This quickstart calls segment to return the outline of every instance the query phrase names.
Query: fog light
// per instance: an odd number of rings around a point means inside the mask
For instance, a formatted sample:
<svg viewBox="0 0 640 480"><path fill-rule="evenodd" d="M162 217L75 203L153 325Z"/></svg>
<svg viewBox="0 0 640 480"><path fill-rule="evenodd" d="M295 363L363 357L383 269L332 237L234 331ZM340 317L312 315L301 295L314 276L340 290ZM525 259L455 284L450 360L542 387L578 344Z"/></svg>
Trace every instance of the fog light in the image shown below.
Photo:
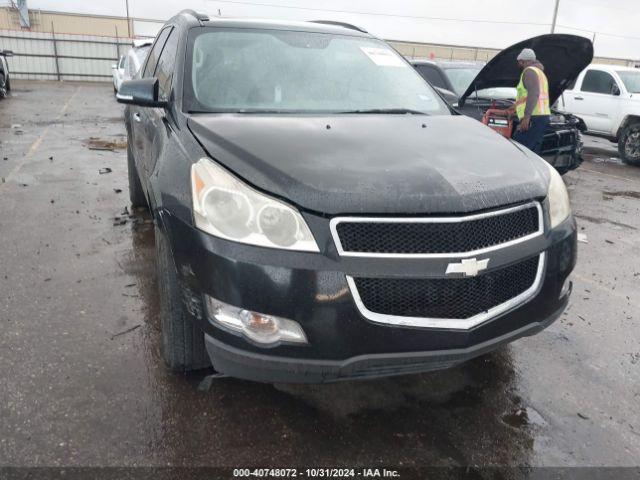
<svg viewBox="0 0 640 480"><path fill-rule="evenodd" d="M572 282L570 277L567 277L564 282L561 290L559 295L559 299L561 299L568 295L571 292L572 288Z"/></svg>
<svg viewBox="0 0 640 480"><path fill-rule="evenodd" d="M300 325L295 321L275 316L262 314L229 305L205 294L208 315L211 321L219 326L231 331L242 335L256 343L266 346L273 346L281 342L286 343L308 343L306 336Z"/></svg>

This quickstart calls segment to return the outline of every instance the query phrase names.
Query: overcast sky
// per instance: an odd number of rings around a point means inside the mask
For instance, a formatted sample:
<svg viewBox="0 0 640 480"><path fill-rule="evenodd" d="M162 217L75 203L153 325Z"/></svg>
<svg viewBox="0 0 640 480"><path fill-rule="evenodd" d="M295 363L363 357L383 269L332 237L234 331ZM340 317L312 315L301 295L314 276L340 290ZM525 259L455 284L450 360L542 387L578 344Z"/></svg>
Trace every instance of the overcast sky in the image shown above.
<svg viewBox="0 0 640 480"><path fill-rule="evenodd" d="M376 35L387 39L448 44L503 48L525 38L549 32L556 0L322 0L183 0L179 2L168 0L128 0L131 17L165 20L182 8L191 8L213 14L220 12L223 16L299 19L303 20L320 19L340 20L360 25ZM640 0L560 0L557 32L581 34L591 39L596 31L595 55L640 60ZM49 10L125 16L125 0L102 0L98 2L82 0L27 0L29 7Z"/></svg>

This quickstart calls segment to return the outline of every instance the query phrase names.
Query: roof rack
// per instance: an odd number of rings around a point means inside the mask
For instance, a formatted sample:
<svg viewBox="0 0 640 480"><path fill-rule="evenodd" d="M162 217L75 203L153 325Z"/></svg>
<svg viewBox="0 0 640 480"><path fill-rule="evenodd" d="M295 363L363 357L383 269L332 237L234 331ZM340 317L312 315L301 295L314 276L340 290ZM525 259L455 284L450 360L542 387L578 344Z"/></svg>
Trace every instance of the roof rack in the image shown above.
<svg viewBox="0 0 640 480"><path fill-rule="evenodd" d="M194 17L200 22L205 22L210 20L209 15L204 13L200 13L195 11L192 9L185 9L180 12L182 14L190 15Z"/></svg>
<svg viewBox="0 0 640 480"><path fill-rule="evenodd" d="M344 22L335 21L327 20L312 20L314 21L310 21L310 23L314 23L328 25L337 26L354 30L364 33L368 33L365 29L355 26L355 25Z"/></svg>

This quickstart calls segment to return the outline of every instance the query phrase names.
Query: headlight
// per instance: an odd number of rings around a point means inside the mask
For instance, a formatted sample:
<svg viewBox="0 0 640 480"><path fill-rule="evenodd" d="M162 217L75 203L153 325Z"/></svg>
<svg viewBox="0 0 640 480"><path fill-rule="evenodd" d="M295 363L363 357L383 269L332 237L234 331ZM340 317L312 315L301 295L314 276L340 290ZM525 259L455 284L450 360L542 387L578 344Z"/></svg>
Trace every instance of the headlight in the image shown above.
<svg viewBox="0 0 640 480"><path fill-rule="evenodd" d="M561 176L553 166L545 162L550 172L550 180L548 190L548 196L550 212L550 225L552 229L565 220L571 214L571 209L567 189Z"/></svg>
<svg viewBox="0 0 640 480"><path fill-rule="evenodd" d="M266 247L303 251L319 252L319 248L305 221L297 210L290 206L255 190L242 182L227 171L207 158L203 158L192 166L191 175L194 218L196 227L215 236L238 242Z"/></svg>

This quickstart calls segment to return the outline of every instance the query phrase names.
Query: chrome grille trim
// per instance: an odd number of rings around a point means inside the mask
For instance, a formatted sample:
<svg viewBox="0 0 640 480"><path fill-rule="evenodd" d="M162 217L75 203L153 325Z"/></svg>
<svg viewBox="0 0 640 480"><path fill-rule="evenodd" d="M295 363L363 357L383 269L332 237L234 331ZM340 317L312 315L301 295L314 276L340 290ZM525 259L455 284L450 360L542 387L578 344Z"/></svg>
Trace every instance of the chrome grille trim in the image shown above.
<svg viewBox="0 0 640 480"><path fill-rule="evenodd" d="M411 327L458 330L468 330L522 305L537 295L542 285L546 264L546 252L542 252L539 256L538 266L533 284L525 291L513 298L486 311L466 319L452 319L396 316L373 312L367 309L360 296L353 277L347 274L346 278L352 297L360 313L367 319L380 324Z"/></svg>
<svg viewBox="0 0 640 480"><path fill-rule="evenodd" d="M330 230L339 255L349 257L388 258L464 258L479 255L525 242L544 234L543 212L540 202L533 201L524 204L500 210L464 216L444 217L342 217L335 217L330 220ZM460 223L489 217L502 215L529 208L536 206L538 213L538 230L528 235L506 242L480 249L465 252L443 253L377 253L344 251L337 229L338 224L345 222L353 223Z"/></svg>

